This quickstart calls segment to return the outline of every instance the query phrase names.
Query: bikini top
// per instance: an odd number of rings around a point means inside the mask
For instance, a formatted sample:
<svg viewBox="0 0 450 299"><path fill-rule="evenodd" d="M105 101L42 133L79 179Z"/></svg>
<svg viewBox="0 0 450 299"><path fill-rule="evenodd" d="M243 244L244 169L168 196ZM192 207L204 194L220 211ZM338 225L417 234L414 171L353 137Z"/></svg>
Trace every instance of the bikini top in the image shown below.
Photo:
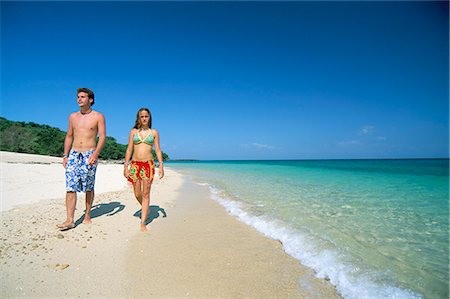
<svg viewBox="0 0 450 299"><path fill-rule="evenodd" d="M152 134L151 129L148 135L144 138L142 139L139 133L140 132L136 132L133 138L133 141L135 145L138 144L143 143L141 142L148 144L148 145L152 145L154 142L154 138Z"/></svg>

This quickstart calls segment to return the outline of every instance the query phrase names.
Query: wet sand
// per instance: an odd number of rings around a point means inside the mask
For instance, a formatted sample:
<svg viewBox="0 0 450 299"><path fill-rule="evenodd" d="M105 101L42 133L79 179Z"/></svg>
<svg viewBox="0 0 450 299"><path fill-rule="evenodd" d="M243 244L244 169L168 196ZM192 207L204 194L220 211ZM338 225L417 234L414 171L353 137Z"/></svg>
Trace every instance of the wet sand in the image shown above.
<svg viewBox="0 0 450 299"><path fill-rule="evenodd" d="M165 179L155 179L151 193L151 212L149 216L148 232L139 232L139 217L140 207L129 187L116 191L96 195L92 212L93 224L81 224L84 207L84 196L79 198L76 214L77 226L72 230L61 232L54 225L65 219L65 198L47 199L34 203L20 205L1 213L2 226L0 231L1 297L34 297L143 298L338 298L334 287L324 280L315 278L313 271L305 267L284 252L280 243L266 237L226 213L225 209L211 198L207 187L198 185L168 168Z"/></svg>

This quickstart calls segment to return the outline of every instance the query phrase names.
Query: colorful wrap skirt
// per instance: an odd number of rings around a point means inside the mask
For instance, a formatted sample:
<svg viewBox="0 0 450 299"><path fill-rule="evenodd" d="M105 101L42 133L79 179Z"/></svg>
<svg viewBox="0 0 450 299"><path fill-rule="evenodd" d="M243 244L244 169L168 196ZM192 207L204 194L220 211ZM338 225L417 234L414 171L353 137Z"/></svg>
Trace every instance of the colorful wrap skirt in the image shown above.
<svg viewBox="0 0 450 299"><path fill-rule="evenodd" d="M153 180L155 173L155 164L153 160L148 160L150 161L132 161L130 167L130 174L127 180L133 184L137 183L140 180L146 180L150 182Z"/></svg>

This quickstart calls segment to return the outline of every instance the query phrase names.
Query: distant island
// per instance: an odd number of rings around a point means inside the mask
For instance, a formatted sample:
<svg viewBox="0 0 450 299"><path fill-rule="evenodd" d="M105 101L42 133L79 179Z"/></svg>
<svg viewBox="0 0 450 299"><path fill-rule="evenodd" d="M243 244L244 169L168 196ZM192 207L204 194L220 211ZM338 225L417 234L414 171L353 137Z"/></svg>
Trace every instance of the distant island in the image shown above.
<svg viewBox="0 0 450 299"><path fill-rule="evenodd" d="M54 127L48 125L31 122L17 122L8 120L0 116L0 150L3 151L54 156L62 156L64 152L64 141L66 132ZM127 145L117 143L115 137L107 136L104 147L99 157L101 160L124 160ZM163 152L162 154L165 161L169 160L169 156ZM156 160L156 154L153 150L153 156Z"/></svg>

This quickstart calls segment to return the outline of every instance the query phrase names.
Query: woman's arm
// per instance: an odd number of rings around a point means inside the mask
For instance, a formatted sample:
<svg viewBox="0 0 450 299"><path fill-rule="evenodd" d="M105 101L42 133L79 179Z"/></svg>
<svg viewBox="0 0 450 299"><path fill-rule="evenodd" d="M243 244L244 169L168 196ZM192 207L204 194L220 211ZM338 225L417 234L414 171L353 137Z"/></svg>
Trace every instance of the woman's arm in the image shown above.
<svg viewBox="0 0 450 299"><path fill-rule="evenodd" d="M164 173L163 162L162 153L160 147L160 139L158 131L156 129L152 129L152 131L155 141L154 143L155 151L159 164L159 177L162 178L164 177Z"/></svg>
<svg viewBox="0 0 450 299"><path fill-rule="evenodd" d="M131 158L132 156L134 143L133 142L134 130L133 128L130 132L128 143L125 155L124 170L124 175L127 179L129 175L129 169L128 167L131 162Z"/></svg>

